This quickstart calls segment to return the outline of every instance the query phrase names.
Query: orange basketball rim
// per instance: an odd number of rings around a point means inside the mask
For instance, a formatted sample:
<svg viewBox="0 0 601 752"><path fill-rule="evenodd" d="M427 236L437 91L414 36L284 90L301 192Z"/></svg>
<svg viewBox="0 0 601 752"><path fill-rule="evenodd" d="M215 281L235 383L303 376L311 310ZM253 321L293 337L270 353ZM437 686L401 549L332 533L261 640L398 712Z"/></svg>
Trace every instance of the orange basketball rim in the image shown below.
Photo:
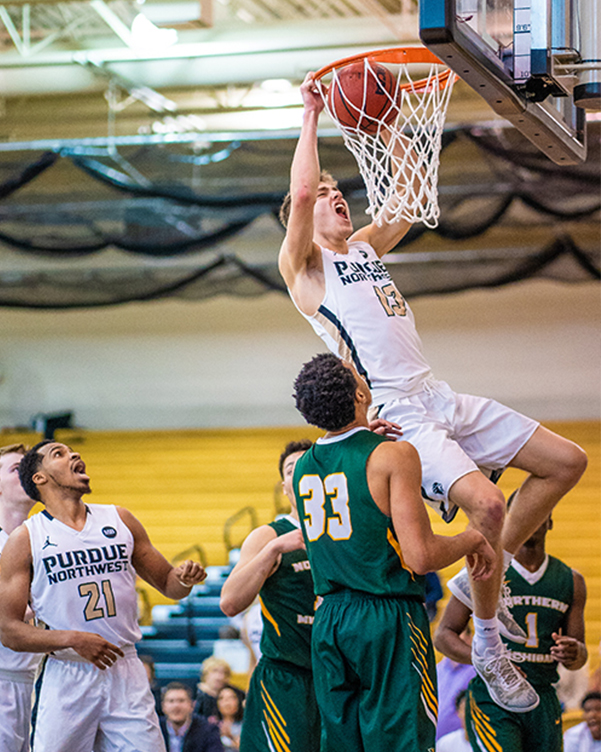
<svg viewBox="0 0 601 752"><path fill-rule="evenodd" d="M320 69L314 74L314 80L319 81L330 73L351 64L365 60L394 65L426 64L445 66L442 61L425 47L406 47L404 48L391 48L375 51L371 51L343 58ZM399 89L418 91L426 88L433 83L430 77L415 81L399 82ZM459 77L447 68L436 76L439 88L446 86L450 79L454 83Z"/></svg>
<svg viewBox="0 0 601 752"><path fill-rule="evenodd" d="M355 158L366 187L368 206L366 211L378 226L403 219L411 223L420 222L431 228L438 224L439 214L437 183L440 151L447 109L454 84L458 77L438 58L425 47L407 47L371 51L345 58L322 68L314 75L316 86L323 99L328 114L339 130L346 146ZM394 94L383 86L378 92L383 91L390 101L376 116L370 108L370 92L375 89L367 85L367 78L377 76L377 68L387 66L395 81ZM352 99L346 95L340 80L348 66L363 65L364 77L362 96ZM332 87L339 96L335 101L329 101L328 92ZM342 98L347 106L339 108L337 102Z"/></svg>

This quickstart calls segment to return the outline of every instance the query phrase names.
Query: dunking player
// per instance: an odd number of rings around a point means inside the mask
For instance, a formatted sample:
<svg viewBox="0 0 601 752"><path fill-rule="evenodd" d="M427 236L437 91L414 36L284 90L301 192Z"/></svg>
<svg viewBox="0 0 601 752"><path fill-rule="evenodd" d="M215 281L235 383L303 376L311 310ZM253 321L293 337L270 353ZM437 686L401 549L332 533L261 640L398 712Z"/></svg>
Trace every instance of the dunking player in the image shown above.
<svg viewBox="0 0 601 752"><path fill-rule="evenodd" d="M439 507L445 519L450 520L456 507L464 509L472 526L483 532L497 553L497 567L488 581L470 582L475 616L474 665L500 706L525 713L536 705L539 697L505 656L496 618L503 570L523 542L538 528L558 501L578 481L586 466L586 454L576 445L542 427L534 421L491 400L453 393L447 384L434 378L424 356L412 313L380 259L399 242L409 228L408 222L370 224L354 232L348 207L331 176L320 172L317 145L317 121L324 104L309 72L301 88L304 105L304 119L291 170L291 189L280 215L288 230L279 255L279 267L295 304L332 351L353 364L369 384L379 416L401 424L405 438L418 449L423 470L423 495ZM479 469L495 470L511 465L529 473L506 520L504 495ZM527 639L504 609L505 626L516 638ZM470 584L465 576L456 586L470 602Z"/></svg>
<svg viewBox="0 0 601 752"><path fill-rule="evenodd" d="M252 531L242 546L239 560L223 586L221 596L221 608L229 616L234 616L248 607L259 593L264 625L260 644L262 656L253 672L246 702L240 746L241 752L267 752L286 749L290 752L319 752L321 728L311 669L311 636L315 599L313 584L291 486L293 469L297 460L312 444L308 439L287 444L278 462L284 492L291 504L291 513Z"/></svg>
<svg viewBox="0 0 601 752"><path fill-rule="evenodd" d="M17 653L0 644L0 749L4 752L27 752L29 748L29 740L31 716L31 704L35 675L42 656L35 653ZM0 551L2 551L10 533L17 527L24 522L35 503L24 491L20 482L18 472L19 464L28 449L22 444L14 444L0 448Z"/></svg>
<svg viewBox="0 0 601 752"><path fill-rule="evenodd" d="M134 647L141 636L137 621L136 573L169 598L178 599L188 595L191 587L206 577L203 568L188 560L174 569L152 545L143 527L129 511L110 505L84 504L82 497L91 491L90 480L80 455L61 443L44 440L20 459L19 476L26 494L44 504L46 508L15 529L4 548L0 576L0 634L5 645L14 650L50 654L43 671L33 741L35 752L160 752L165 750L146 673ZM36 618L48 628L42 630L23 622L29 596Z"/></svg>
<svg viewBox="0 0 601 752"><path fill-rule="evenodd" d="M516 619L527 631L528 639L523 645L504 638L511 656L520 661L520 666L540 696L540 705L526 714L516 714L503 710L493 703L479 675L470 682L466 710L468 735L474 750L496 750L500 752L562 752L562 736L561 709L554 686L558 679L557 665L561 662L568 670L577 670L585 664L587 657L584 616L586 588L583 576L558 559L548 555L545 549L546 535L553 525L550 516L519 550L505 574L504 588L507 600ZM458 662L469 663L471 658L470 646L459 637L470 619L470 610L453 595L442 617L435 638L435 645L442 652Z"/></svg>
<svg viewBox="0 0 601 752"><path fill-rule="evenodd" d="M312 661L316 695L322 719L322 752L388 750L392 752L424 752L434 748L437 707L435 667L425 603L425 572L444 567L466 555L475 579L489 577L495 554L482 534L473 528L450 538L434 535L420 495L421 469L417 452L408 442L390 442L368 431L369 388L353 367L330 353L319 355L304 365L295 382L296 406L308 422L329 432L296 461L293 486L317 595L324 597L315 614L312 645Z"/></svg>

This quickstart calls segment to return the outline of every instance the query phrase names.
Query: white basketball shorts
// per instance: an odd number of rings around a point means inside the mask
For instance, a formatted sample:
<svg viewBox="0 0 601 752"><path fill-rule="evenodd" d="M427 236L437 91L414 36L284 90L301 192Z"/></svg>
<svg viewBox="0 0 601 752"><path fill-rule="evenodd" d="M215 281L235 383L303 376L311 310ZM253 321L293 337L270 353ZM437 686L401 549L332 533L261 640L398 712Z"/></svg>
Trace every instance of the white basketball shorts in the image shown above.
<svg viewBox="0 0 601 752"><path fill-rule="evenodd" d="M29 744L32 698L34 682L33 675L27 674L22 676L19 672L4 672L0 673L0 751L5 752L29 752L30 748Z"/></svg>
<svg viewBox="0 0 601 752"><path fill-rule="evenodd" d="M34 752L165 752L165 746L155 710L155 705L144 666L138 658L134 646L124 649L125 657L120 657L109 669L101 670L88 661L64 660L49 656L44 667L38 696L33 745Z"/></svg>
<svg viewBox="0 0 601 752"><path fill-rule="evenodd" d="M378 417L400 424L403 431L402 439L412 443L419 453L422 466L422 496L449 522L454 516L457 507L448 501L449 490L458 479L475 470L480 470L490 477L492 471L504 469L533 435L539 423L491 399L456 393L444 382L431 379L426 382L424 390L415 395L390 401L376 408Z"/></svg>

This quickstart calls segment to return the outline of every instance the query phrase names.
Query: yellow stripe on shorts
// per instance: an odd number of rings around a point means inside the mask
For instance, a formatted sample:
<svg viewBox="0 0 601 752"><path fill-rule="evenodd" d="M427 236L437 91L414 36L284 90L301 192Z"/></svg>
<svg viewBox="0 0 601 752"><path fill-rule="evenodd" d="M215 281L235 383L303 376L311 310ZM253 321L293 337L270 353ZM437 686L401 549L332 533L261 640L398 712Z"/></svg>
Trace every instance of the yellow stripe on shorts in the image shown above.
<svg viewBox="0 0 601 752"><path fill-rule="evenodd" d="M497 740L495 731L490 724L490 718L479 708L470 692L468 696L470 708L470 713L473 730L477 738L479 743L486 752L503 752L502 747Z"/></svg>
<svg viewBox="0 0 601 752"><path fill-rule="evenodd" d="M406 613L411 632L413 663L414 667L421 677L421 687L420 696L426 713L432 722L436 725L438 714L438 700L432 679L428 672L427 652L428 642L423 633L414 623L409 613Z"/></svg>
<svg viewBox="0 0 601 752"><path fill-rule="evenodd" d="M270 736L276 747L284 752L289 752L290 738L285 729L287 725L284 719L266 688L263 682L261 682L261 693L264 704L263 714L268 725Z"/></svg>

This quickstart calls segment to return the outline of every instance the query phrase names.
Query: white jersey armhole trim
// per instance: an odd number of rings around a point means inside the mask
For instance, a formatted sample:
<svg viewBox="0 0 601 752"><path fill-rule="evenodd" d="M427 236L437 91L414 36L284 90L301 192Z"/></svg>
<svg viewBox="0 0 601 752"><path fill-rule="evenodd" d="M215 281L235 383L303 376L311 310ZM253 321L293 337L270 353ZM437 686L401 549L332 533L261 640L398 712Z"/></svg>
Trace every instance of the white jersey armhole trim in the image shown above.
<svg viewBox="0 0 601 752"><path fill-rule="evenodd" d="M283 519L287 520L293 525L297 528L300 529L300 521L293 517L292 515L288 514L282 514L277 516L276 515L275 521L278 521Z"/></svg>

